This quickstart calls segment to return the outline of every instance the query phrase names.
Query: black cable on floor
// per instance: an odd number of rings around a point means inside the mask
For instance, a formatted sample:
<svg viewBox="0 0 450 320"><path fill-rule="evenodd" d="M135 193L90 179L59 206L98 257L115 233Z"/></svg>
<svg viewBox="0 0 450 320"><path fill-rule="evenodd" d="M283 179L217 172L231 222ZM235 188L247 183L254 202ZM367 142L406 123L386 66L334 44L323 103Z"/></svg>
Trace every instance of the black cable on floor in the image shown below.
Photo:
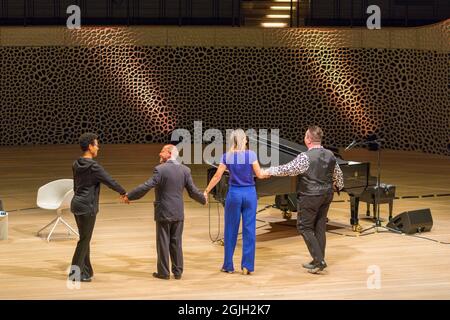
<svg viewBox="0 0 450 320"><path fill-rule="evenodd" d="M361 237L371 235L372 233L367 234L363 234L353 235L345 234L333 231L326 231L326 232L338 235L349 237Z"/></svg>
<svg viewBox="0 0 450 320"><path fill-rule="evenodd" d="M389 231L375 232L370 233L366 234L352 235L345 234L332 231L326 231L329 233L349 237L361 237L371 235L377 233L390 233ZM442 244L449 245L450 243L441 241L434 239L417 235L416 234L410 235L411 234L397 233L400 235L406 235L406 236L418 238L431 241Z"/></svg>
<svg viewBox="0 0 450 320"><path fill-rule="evenodd" d="M218 230L215 239L213 239L211 232L211 202L208 201L208 208L209 226L209 237L213 244L214 243L222 241L222 239L219 239L220 235L220 211L219 206L220 206L219 202L216 202L217 208L218 226Z"/></svg>
<svg viewBox="0 0 450 320"><path fill-rule="evenodd" d="M215 239L211 236L211 202L208 202L209 222L209 236L212 243L216 243L223 244L223 238L219 238L220 232L220 211L219 206L220 208L220 202L214 202L217 204L218 220L218 230L217 235ZM256 221L262 222L266 224L257 227L254 229L259 229L267 226L271 224L259 219L256 219ZM258 213L270 207L272 207L275 205L268 205L262 209L258 210L257 213ZM238 232L238 236L242 235L242 232Z"/></svg>
<svg viewBox="0 0 450 320"><path fill-rule="evenodd" d="M405 234L406 236L418 238L431 241L436 242L441 244L450 245L450 243L449 242L445 242L438 240L426 237L420 236L415 234L411 235L409 234Z"/></svg>

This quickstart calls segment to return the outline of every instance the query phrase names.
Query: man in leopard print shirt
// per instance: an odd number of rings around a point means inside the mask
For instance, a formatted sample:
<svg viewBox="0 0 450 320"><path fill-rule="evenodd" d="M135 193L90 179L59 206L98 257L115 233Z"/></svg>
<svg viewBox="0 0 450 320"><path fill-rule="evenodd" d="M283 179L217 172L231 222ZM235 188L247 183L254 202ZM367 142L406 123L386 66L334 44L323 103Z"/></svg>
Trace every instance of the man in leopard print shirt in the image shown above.
<svg viewBox="0 0 450 320"><path fill-rule="evenodd" d="M327 266L324 259L326 242L326 225L328 209L333 198L334 189L339 190L343 189L344 185L343 180L343 174L332 152L322 147L321 143L323 136L323 131L318 126L312 126L306 131L304 141L309 150L300 154L293 160L287 164L266 169L263 173L270 176L299 176L297 186L298 202L297 229L304 239L313 260L309 263L302 264L311 273L317 273L325 269Z"/></svg>

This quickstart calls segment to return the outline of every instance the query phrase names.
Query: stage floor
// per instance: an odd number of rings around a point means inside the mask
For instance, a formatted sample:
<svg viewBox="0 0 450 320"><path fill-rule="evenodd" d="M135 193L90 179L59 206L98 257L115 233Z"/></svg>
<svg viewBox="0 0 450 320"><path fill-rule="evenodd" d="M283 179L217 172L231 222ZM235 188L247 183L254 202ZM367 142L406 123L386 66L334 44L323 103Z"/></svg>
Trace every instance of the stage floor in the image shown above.
<svg viewBox="0 0 450 320"><path fill-rule="evenodd" d="M297 233L294 220L284 222L279 211L271 208L258 214L255 274L244 276L238 273L226 274L220 272L223 255L223 247L211 241L223 228L223 210L212 204L211 211L186 197L186 217L183 241L185 268L182 280L158 280L151 276L156 267L155 232L153 217L154 191L141 200L129 205L119 204L117 194L102 186L101 205L91 246L95 280L90 283L82 283L80 289L67 287L66 275L76 243L76 237L68 237L63 227L58 227L54 239L50 243L36 236L36 231L54 218L54 213L36 208L36 194L39 187L47 182L62 178L71 178L71 163L79 155L78 146L50 146L0 147L0 197L9 213L9 240L0 241L0 299L450 299L450 195L450 170L449 157L387 150L382 153L382 181L397 186L397 195L401 198L394 201L394 215L407 210L431 208L434 224L432 231L421 235L437 241L390 233L378 233L360 236L345 227L349 222L349 203L346 193L336 198L330 209L330 231L327 235L327 271L322 275L310 275L300 265L310 260L304 241ZM102 145L98 160L127 190L147 180L157 162L160 145ZM352 150L344 154L346 159L372 162L372 174L375 175L376 154L365 150ZM206 165L192 165L191 169L197 186L202 189L206 186ZM238 241L235 257L235 268L239 269L242 243ZM259 209L273 203L273 196L259 199ZM65 212L64 218L75 227L71 212ZM387 205L381 205L381 216L387 219ZM360 217L365 216L365 203L360 206ZM371 225L372 221L361 219L362 227Z"/></svg>

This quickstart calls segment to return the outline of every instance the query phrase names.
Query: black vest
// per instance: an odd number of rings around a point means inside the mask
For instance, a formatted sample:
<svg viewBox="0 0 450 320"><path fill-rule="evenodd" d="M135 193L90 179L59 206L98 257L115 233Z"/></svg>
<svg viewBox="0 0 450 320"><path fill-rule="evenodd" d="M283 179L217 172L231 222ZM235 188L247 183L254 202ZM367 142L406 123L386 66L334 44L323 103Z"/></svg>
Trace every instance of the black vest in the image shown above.
<svg viewBox="0 0 450 320"><path fill-rule="evenodd" d="M336 162L336 158L332 152L323 148L313 148L305 152L309 159L309 167L307 171L298 177L297 190L297 194L308 196L322 195L333 192L333 175Z"/></svg>

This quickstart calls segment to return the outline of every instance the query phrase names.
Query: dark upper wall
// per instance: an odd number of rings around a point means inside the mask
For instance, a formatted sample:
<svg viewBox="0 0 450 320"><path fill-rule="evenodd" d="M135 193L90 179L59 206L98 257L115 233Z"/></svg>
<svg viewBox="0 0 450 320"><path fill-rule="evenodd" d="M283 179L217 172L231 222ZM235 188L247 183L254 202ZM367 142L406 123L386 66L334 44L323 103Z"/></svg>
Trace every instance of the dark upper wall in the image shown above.
<svg viewBox="0 0 450 320"><path fill-rule="evenodd" d="M347 0L311 0L311 9L309 14L310 25L320 26L321 25L360 25L365 26L368 15L365 11L369 5L378 5L381 10L382 26L417 26L444 20L450 18L450 2L446 0Z"/></svg>
<svg viewBox="0 0 450 320"><path fill-rule="evenodd" d="M68 15L66 11L67 7L74 4L80 7L83 24L172 24L207 24L218 25L223 24L232 25L232 16L237 18L239 11L239 0L137 0L37 0L0 0L0 23L18 25L40 25L44 24L57 25L64 25Z"/></svg>
<svg viewBox="0 0 450 320"><path fill-rule="evenodd" d="M64 25L67 17L66 9L69 5L76 4L80 6L84 24L166 24L181 25L199 24L220 25L245 24L245 10L239 10L243 3L256 2L260 0L123 0L0 0L0 24L8 25ZM367 18L366 8L370 5L379 5L382 12L382 26L413 26L429 24L444 20L450 17L450 4L448 0L306 0L299 0L300 7L299 14L308 26L353 25L364 25Z"/></svg>
<svg viewBox="0 0 450 320"><path fill-rule="evenodd" d="M351 29L289 29L264 31L236 29L131 28L91 28L71 33L66 30L45 29L35 33L30 28L0 29L1 84L0 99L0 145L75 143L81 132L98 131L103 143L136 143L167 142L172 129L179 128L193 129L193 121L203 121L203 128L279 128L282 136L293 141L301 141L306 127L314 122L325 129L327 145L345 146L355 138L375 133L385 138L387 148L449 154L447 147L450 128L448 76L449 72L448 23L423 29L370 31ZM51 45L42 45L47 39L52 39ZM59 38L65 45L56 45Z"/></svg>

